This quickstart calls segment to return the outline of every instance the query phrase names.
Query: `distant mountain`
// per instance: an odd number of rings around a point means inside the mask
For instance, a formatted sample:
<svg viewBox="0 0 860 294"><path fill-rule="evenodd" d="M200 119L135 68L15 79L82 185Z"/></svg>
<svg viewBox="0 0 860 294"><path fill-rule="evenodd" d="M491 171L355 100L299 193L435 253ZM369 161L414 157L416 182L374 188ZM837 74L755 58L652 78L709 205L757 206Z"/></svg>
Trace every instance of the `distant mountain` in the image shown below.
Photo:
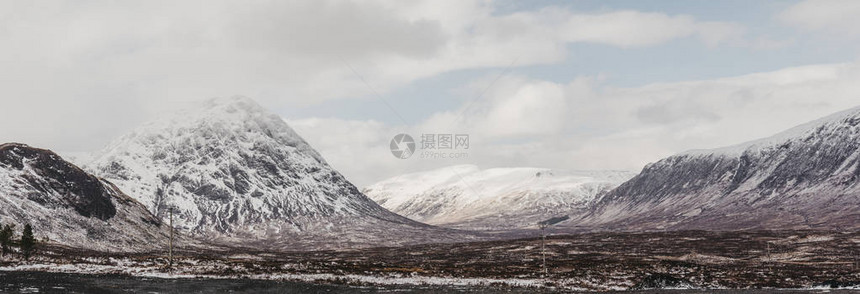
<svg viewBox="0 0 860 294"><path fill-rule="evenodd" d="M458 165L425 172L402 175L366 187L363 192L386 208L417 221L449 227L490 230L534 227L537 222L556 216L582 213L595 198L633 176L631 172L611 171L569 172L537 168L497 168L482 170L473 165Z"/></svg>
<svg viewBox="0 0 860 294"><path fill-rule="evenodd" d="M812 228L817 229L857 229L860 225L860 108L854 108L797 127L769 138L720 149L690 151L667 158L646 166L639 175L605 195L595 206L593 213L578 223L588 227L603 229L640 230L647 229L717 229L721 230L752 229Z"/></svg>
<svg viewBox="0 0 860 294"><path fill-rule="evenodd" d="M207 100L201 104L147 124L113 142L87 167L95 173L108 179L145 205L154 214L163 219L173 210L180 229L197 237L234 244L291 248L298 246L338 246L342 244L389 245L430 241L462 240L459 234L418 223L390 212L369 199L332 167L279 117L270 113L249 98L233 97Z"/></svg>
<svg viewBox="0 0 860 294"><path fill-rule="evenodd" d="M73 247L97 250L132 251L159 249L165 246L168 229L149 213L144 206L124 194L111 183L87 173L48 150L35 148L22 144L8 143L0 145L0 224L16 224L19 235L24 224L31 223L38 238L48 237L50 241Z"/></svg>

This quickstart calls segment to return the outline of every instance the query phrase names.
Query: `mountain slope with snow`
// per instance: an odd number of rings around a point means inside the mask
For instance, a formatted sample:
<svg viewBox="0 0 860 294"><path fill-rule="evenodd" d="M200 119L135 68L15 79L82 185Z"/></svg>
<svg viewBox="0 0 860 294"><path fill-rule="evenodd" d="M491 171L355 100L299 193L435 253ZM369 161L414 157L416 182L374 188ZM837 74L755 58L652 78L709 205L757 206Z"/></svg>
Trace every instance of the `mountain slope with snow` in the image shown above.
<svg viewBox="0 0 860 294"><path fill-rule="evenodd" d="M854 108L797 127L771 137L734 146L710 150L695 150L676 155L646 166L639 175L607 194L595 207L595 211L582 222L595 228L631 230L656 229L776 229L784 228L847 229L860 227L860 108Z"/></svg>
<svg viewBox="0 0 860 294"><path fill-rule="evenodd" d="M616 186L634 175L628 172L605 171L595 172L568 172L537 168L497 168L482 170L473 165L458 165L425 172L404 175L385 180L365 188L363 192L383 206L397 213L418 221L451 227L475 229L506 229L532 227L539 221L556 216L582 212L596 196Z"/></svg>
<svg viewBox="0 0 860 294"><path fill-rule="evenodd" d="M16 224L19 230L27 223L32 225L38 239L47 237L50 241L68 246L93 250L110 250L114 252L127 252L158 249L166 244L167 226L163 225L140 204L124 194L111 183L88 174L51 151L14 143L0 144L0 224Z"/></svg>
<svg viewBox="0 0 860 294"><path fill-rule="evenodd" d="M286 247L305 242L355 243L388 244L421 242L422 237L443 242L449 232L414 222L390 212L370 200L333 168L279 117L270 113L247 97L210 99L195 107L149 123L111 143L87 168L113 182L124 191L141 202L154 214L163 219L173 210L178 227L184 232L210 240L245 244L256 242L266 246ZM391 238L394 233L402 234L402 238Z"/></svg>

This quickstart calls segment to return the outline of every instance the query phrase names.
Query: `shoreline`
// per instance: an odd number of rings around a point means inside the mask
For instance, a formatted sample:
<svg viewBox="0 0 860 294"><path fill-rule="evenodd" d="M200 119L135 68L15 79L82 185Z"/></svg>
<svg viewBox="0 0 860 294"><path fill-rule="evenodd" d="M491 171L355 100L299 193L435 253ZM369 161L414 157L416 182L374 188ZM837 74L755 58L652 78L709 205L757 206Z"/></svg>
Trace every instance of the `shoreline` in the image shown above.
<svg viewBox="0 0 860 294"><path fill-rule="evenodd" d="M87 264L30 264L14 266L0 266L0 272L36 273L83 275L93 276L100 275L112 275L136 278L171 280L224 280L235 281L244 280L301 283L320 286L339 286L367 288L392 286L397 287L409 286L420 287L451 287L451 289L476 290L483 289L507 289L545 291L572 293L645 293L669 291L714 291L718 293L732 293L736 291L795 293L815 292L820 293L851 293L860 289L860 285L851 287L833 288L822 286L799 288L702 288L672 287L648 289L612 289L600 290L577 288L562 288L548 287L535 280L476 279L472 278L414 277L382 277L355 275L313 274L234 275L171 274L157 271L154 267L147 270L132 271L116 266L110 266Z"/></svg>
<svg viewBox="0 0 860 294"><path fill-rule="evenodd" d="M280 281L310 283L323 285L327 284L371 286L425 286L486 287L497 287L501 286L513 288L573 291L589 291L589 289L575 288L556 289L552 287L547 287L542 279L504 279L482 278L464 278L421 276L414 275L409 277L398 275L381 276L348 274L342 275L330 273L306 274L277 273L271 274L237 274L229 275L164 272L162 268L156 267L129 267L93 264L41 264L25 264L13 266L0 266L0 272L35 272L90 275L120 275L139 278L174 279L243 280L244 279L266 281Z"/></svg>

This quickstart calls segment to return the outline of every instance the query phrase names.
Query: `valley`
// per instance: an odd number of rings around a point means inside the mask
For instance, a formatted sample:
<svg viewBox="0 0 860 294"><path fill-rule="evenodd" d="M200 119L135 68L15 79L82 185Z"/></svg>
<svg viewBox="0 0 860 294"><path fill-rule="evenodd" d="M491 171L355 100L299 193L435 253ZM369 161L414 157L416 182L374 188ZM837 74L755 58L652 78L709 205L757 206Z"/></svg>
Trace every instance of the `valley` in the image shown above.
<svg viewBox="0 0 860 294"><path fill-rule="evenodd" d="M567 171L539 168L481 168L463 165L396 177L360 190L330 165L280 118L244 96L204 100L198 107L155 120L117 139L81 168L52 151L18 143L0 144L0 221L5 224L31 224L38 241L36 254L28 259L14 251L0 258L0 270L8 272L82 274L161 279L260 280L354 287L463 287L485 291L633 291L655 289L860 289L858 213L860 173L860 108L850 109L761 140L726 148L685 152L648 165L638 174L619 171ZM558 220L543 230L538 230L539 221ZM19 240L14 231L9 242Z"/></svg>
<svg viewBox="0 0 860 294"><path fill-rule="evenodd" d="M542 267L541 238L344 250L329 250L305 252L278 252L220 248L207 252L178 249L173 269L169 269L166 252L114 254L59 247L48 248L36 259L30 262L3 260L1 270L110 274L157 278L247 279L304 282L326 285L379 286L406 285L466 286L553 291L604 291L666 289L788 289L832 288L857 289L860 285L860 262L857 249L860 242L860 233L812 231L754 231L732 232L679 231L644 233L592 233L549 236L546 240L546 274Z"/></svg>

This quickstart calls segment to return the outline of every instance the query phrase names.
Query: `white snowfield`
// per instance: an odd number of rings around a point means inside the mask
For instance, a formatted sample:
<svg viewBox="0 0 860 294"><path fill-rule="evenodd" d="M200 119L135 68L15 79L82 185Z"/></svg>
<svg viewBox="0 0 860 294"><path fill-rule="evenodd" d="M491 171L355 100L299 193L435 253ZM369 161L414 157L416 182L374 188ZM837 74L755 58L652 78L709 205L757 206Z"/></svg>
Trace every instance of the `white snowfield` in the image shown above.
<svg viewBox="0 0 860 294"><path fill-rule="evenodd" d="M563 171L540 168L494 168L482 170L473 165L457 165L424 172L401 175L366 187L363 192L384 207L414 220L436 225L483 229L501 229L530 227L540 220L584 209L602 193L618 185L636 174L623 171Z"/></svg>

